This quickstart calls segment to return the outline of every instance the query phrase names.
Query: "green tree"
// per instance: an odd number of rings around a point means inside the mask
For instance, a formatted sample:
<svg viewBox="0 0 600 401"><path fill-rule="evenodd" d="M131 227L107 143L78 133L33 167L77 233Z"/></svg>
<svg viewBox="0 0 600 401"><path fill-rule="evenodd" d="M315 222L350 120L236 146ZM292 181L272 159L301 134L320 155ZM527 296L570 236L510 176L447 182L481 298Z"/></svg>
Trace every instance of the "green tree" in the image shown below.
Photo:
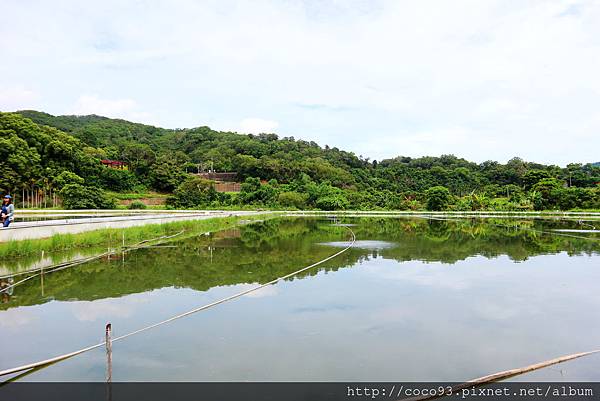
<svg viewBox="0 0 600 401"><path fill-rule="evenodd" d="M278 196L278 203L283 207L290 207L300 209L306 208L306 203L308 198L307 194L300 193L292 191L287 191L285 192L281 192Z"/></svg>
<svg viewBox="0 0 600 401"><path fill-rule="evenodd" d="M526 172L523 176L522 180L524 185L526 189L532 189L536 184L542 180L552 178L552 175L548 171L536 169L532 170Z"/></svg>
<svg viewBox="0 0 600 401"><path fill-rule="evenodd" d="M133 190L139 183L139 182L136 176L133 172L126 170L120 170L107 167L101 168L100 177L100 182L103 187L110 190L120 192Z"/></svg>
<svg viewBox="0 0 600 401"><path fill-rule="evenodd" d="M85 181L83 178L74 173L70 171L64 171L54 178L54 186L59 190L63 188L67 185L72 184L83 185Z"/></svg>
<svg viewBox="0 0 600 401"><path fill-rule="evenodd" d="M172 196L167 199L167 204L176 207L191 208L204 206L208 205L217 199L217 194L213 182L199 177L189 177L176 188Z"/></svg>
<svg viewBox="0 0 600 401"><path fill-rule="evenodd" d="M139 176L146 176L150 171L150 167L156 162L156 154L148 144L134 143L127 143L122 152L122 156L123 160L129 163L129 168Z"/></svg>
<svg viewBox="0 0 600 401"><path fill-rule="evenodd" d="M535 210L543 210L555 208L562 193L563 185L560 181L554 178L544 178L534 185L532 189L534 206Z"/></svg>
<svg viewBox="0 0 600 401"><path fill-rule="evenodd" d="M339 193L334 193L321 197L316 200L315 204L319 209L324 210L343 210L349 208L349 202L347 198L343 194Z"/></svg>
<svg viewBox="0 0 600 401"><path fill-rule="evenodd" d="M167 192L171 192L183 181L188 177L188 174L184 171L182 161L176 158L174 154L163 154L157 158L155 162L151 167L150 175L149 176L152 187L160 191Z"/></svg>
<svg viewBox="0 0 600 401"><path fill-rule="evenodd" d="M67 184L60 190L59 194L62 200L64 209L111 209L116 207L116 203L115 200L107 196L100 188L94 187L87 187L77 184Z"/></svg>
<svg viewBox="0 0 600 401"><path fill-rule="evenodd" d="M439 211L446 210L450 203L451 197L450 191L446 187L442 186L436 186L426 190L425 195L427 200L426 205L427 210L435 211Z"/></svg>
<svg viewBox="0 0 600 401"><path fill-rule="evenodd" d="M278 192L277 187L277 180L272 180L268 183L262 184L258 178L249 176L241 186L239 197L240 201L245 204L256 204L269 205L274 204L277 199Z"/></svg>

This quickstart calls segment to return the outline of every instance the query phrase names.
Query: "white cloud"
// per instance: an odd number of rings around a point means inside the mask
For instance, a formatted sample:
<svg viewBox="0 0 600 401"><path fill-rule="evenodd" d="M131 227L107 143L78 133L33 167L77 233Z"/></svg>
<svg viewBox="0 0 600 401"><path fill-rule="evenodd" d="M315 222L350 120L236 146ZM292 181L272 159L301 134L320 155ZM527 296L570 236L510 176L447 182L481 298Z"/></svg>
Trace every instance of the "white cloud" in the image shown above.
<svg viewBox="0 0 600 401"><path fill-rule="evenodd" d="M7 0L3 6L4 21L0 28L0 88L19 82L44 94L44 99L22 100L18 108L41 108L54 113L68 113L80 94L97 94L77 105L78 110L146 121L153 117L162 126L206 125L245 132L281 131L288 135L351 150L374 158L449 153L480 161L492 158L506 161L515 155L541 162L595 161L600 143L600 76L600 3L590 0L544 0L510 3L500 0L479 0L399 2L394 0L355 0L346 2L302 0L275 2L267 0L121 2L116 0L81 2L67 0L60 2ZM449 140L449 132L464 132L468 139ZM567 140L571 137L586 139L585 146Z"/></svg>
<svg viewBox="0 0 600 401"><path fill-rule="evenodd" d="M33 90L20 86L11 86L7 87L0 87L0 110L7 111L13 111L37 107L36 106L40 98L40 94Z"/></svg>
<svg viewBox="0 0 600 401"><path fill-rule="evenodd" d="M95 95L84 95L79 97L74 107L68 112L69 114L82 115L94 114L109 117L127 119L132 121L149 123L153 120L150 114L139 110L139 106L133 99L102 99Z"/></svg>
<svg viewBox="0 0 600 401"><path fill-rule="evenodd" d="M239 125L239 132L256 134L261 133L273 133L279 125L276 121L267 120L259 118L246 118L241 121Z"/></svg>

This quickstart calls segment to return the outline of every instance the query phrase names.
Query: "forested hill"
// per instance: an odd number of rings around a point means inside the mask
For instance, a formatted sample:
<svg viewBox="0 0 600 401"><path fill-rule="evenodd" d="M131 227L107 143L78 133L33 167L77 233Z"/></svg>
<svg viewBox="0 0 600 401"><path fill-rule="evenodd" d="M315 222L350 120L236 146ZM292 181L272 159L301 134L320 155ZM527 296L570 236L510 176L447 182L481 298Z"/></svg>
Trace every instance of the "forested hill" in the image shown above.
<svg viewBox="0 0 600 401"><path fill-rule="evenodd" d="M369 163L356 157L353 153L342 151L336 148L320 148L316 143L288 138L279 139L275 134L241 135L236 133L214 131L207 127L170 130L122 120L96 116L55 116L35 111L22 111L17 112L37 123L54 127L70 134L91 146L104 149L108 158L121 159L131 163L139 174L147 174L147 167L163 155L180 164L190 163L195 165L202 164L206 167L212 166L216 171L237 171L242 179L250 176L287 181L298 177L299 173L304 172L318 181L328 180L336 185L345 186L356 184L356 179L350 171L354 169L361 170L368 167Z"/></svg>
<svg viewBox="0 0 600 401"><path fill-rule="evenodd" d="M184 129L166 129L98 116L57 116L35 111L21 111L16 113L0 113L0 131L13 132L12 137L23 138L39 154L31 159L40 168L22 169L3 160L16 160L15 156L2 157L3 177L14 177L13 181L0 183L0 190L20 188L29 183L45 179L52 184L66 170L75 173L78 185L120 191L152 189L164 192L175 192L173 205L191 207L206 204L222 204L233 203L272 206L318 207L322 209L357 208L413 209L423 207L433 196L432 188L442 187L442 206L428 205L434 207L477 208L532 209L585 207L590 208L600 207L597 184L600 180L600 167L589 164L571 164L564 168L528 162L515 158L504 164L491 161L475 163L450 155L438 157L398 157L377 162L361 158L350 152L292 138L279 138L276 134L243 135L232 132L222 132L203 127ZM180 193L200 186L181 187L189 178L187 172L196 170L199 165L203 168L211 167L218 171L236 171L241 181L248 180L239 196L209 193L186 198ZM60 159L70 161L72 168L48 152L46 143L58 142L67 143L74 152ZM102 159L124 160L132 167L130 172L92 167ZM32 141L32 135L43 139ZM559 192L565 189L569 196Z"/></svg>

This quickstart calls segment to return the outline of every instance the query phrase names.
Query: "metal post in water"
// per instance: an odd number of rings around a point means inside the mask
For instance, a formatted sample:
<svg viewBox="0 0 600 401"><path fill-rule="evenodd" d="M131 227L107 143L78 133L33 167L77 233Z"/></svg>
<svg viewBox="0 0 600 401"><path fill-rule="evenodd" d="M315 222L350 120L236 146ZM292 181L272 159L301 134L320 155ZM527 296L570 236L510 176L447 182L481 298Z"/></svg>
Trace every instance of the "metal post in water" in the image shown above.
<svg viewBox="0 0 600 401"><path fill-rule="evenodd" d="M112 331L111 323L106 324L105 336L105 340L107 359L106 382L111 384L112 380L112 346L111 329Z"/></svg>

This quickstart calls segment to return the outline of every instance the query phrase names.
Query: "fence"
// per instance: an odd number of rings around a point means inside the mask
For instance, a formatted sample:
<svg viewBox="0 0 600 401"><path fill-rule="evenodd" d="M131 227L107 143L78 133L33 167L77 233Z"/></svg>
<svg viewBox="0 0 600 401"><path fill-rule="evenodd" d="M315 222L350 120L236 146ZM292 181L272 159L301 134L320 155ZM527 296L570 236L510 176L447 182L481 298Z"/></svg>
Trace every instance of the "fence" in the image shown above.
<svg viewBox="0 0 600 401"><path fill-rule="evenodd" d="M236 182L214 182L214 187L217 192L240 192L241 188L241 184Z"/></svg>

